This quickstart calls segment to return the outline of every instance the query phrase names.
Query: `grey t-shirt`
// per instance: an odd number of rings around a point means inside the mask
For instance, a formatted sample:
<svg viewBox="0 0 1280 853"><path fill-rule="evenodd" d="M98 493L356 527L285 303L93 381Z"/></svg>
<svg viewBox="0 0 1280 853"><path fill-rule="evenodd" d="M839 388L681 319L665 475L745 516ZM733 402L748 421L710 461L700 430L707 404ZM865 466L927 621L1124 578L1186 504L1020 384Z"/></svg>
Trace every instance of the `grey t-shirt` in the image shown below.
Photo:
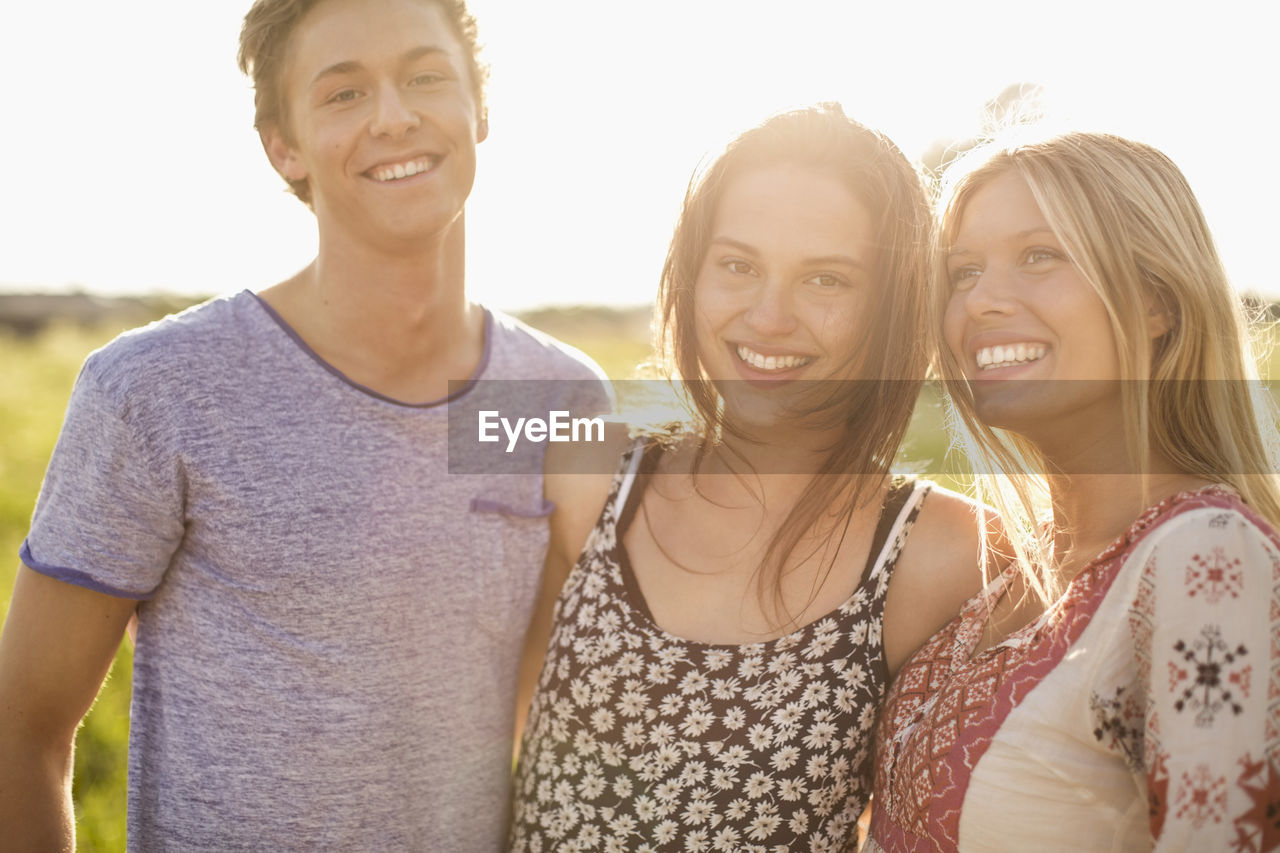
<svg viewBox="0 0 1280 853"><path fill-rule="evenodd" d="M140 600L129 767L129 847L136 850L497 850L507 821L516 671L548 536L540 476L514 473L448 474L447 404L400 404L352 383L317 357L255 295L243 291L122 336L87 360L76 386L21 557L33 569L70 583ZM502 315L489 313L480 379L568 378L591 385L599 373L584 357Z"/></svg>

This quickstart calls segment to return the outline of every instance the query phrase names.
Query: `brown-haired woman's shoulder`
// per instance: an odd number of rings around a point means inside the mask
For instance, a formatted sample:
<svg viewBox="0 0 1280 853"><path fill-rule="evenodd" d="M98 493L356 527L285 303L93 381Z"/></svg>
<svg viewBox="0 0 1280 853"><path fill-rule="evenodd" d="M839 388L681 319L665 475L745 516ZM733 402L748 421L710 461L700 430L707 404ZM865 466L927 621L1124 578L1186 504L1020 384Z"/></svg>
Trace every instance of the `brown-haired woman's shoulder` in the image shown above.
<svg viewBox="0 0 1280 853"><path fill-rule="evenodd" d="M885 655L891 675L920 646L958 614L962 605L978 592L984 581L980 564L979 505L963 495L934 485L921 506L920 513L895 567L885 603L884 630Z"/></svg>

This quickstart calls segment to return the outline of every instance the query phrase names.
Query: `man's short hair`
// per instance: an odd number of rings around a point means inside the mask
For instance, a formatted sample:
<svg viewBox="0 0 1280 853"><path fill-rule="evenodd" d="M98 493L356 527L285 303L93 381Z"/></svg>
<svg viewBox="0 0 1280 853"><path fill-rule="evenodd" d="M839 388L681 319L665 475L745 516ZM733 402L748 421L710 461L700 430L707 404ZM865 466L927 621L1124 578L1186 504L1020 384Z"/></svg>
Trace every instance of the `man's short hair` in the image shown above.
<svg viewBox="0 0 1280 853"><path fill-rule="evenodd" d="M289 43L298 22L322 0L255 0L243 23L237 60L241 71L252 78L255 91L255 126L260 132L274 126L288 141L292 141L283 83L284 69L289 53ZM443 11L459 42L464 48L473 93L479 114L483 115L489 68L481 59L476 19L467 11L466 0L418 0L436 5ZM291 191L307 205L311 205L310 189L306 180L289 180Z"/></svg>

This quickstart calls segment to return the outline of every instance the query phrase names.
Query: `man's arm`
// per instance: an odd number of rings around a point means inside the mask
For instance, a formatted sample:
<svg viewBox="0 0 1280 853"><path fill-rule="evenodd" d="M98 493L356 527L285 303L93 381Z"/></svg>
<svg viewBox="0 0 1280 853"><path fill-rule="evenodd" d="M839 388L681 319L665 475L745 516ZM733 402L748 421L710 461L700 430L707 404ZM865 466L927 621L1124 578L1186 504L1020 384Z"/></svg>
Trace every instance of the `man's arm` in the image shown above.
<svg viewBox="0 0 1280 853"><path fill-rule="evenodd" d="M514 748L518 758L524 728L539 678L547 645L550 639L554 608L561 588L572 566L560 549L554 546L549 550L545 561L540 589L532 619L525 640L518 682Z"/></svg>
<svg viewBox="0 0 1280 853"><path fill-rule="evenodd" d="M46 577L23 565L19 570L8 615L0 639L0 825L5 827L6 851L73 851L76 844L71 796L72 756L76 728L91 706L106 675L137 602L99 593Z"/></svg>
<svg viewBox="0 0 1280 853"><path fill-rule="evenodd" d="M617 461L632 442L625 424L610 422L606 425L604 442L583 445L551 444L544 462L544 498L556 506L549 521L550 538L534 612L526 636L519 676L515 730L515 749L518 757L525 723L536 688L553 627L554 608L560 592L603 508L609 494Z"/></svg>

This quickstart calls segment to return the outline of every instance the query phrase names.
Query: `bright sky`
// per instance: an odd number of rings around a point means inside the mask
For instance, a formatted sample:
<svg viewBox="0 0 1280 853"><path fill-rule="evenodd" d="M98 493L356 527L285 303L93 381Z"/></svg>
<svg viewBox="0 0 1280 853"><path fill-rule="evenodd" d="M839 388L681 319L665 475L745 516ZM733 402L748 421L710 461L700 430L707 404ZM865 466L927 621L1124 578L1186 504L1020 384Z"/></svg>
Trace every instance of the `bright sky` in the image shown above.
<svg viewBox="0 0 1280 853"><path fill-rule="evenodd" d="M1236 0L1190 4L1079 0L1072 2L871 3L846 0L650 0L639 4L604 0L471 0L492 67L489 139L481 145L478 180L468 207L468 280L472 296L506 309L577 303L637 304L650 301L686 181L700 157L730 135L781 108L821 99L840 100L849 114L888 133L913 158L938 136L963 136L976 129L981 105L1013 81L1042 83L1060 120L1140 138L1163 149L1183 168L1200 197L1237 287L1280 296L1272 246L1280 233L1277 82L1273 24L1266 4ZM0 149L0 289L79 286L95 291L221 293L270 285L304 266L315 252L314 219L273 174L252 130L252 93L234 65L239 25L250 0L209 2L67 0L10 5L0 16L0 64L8 108Z"/></svg>

